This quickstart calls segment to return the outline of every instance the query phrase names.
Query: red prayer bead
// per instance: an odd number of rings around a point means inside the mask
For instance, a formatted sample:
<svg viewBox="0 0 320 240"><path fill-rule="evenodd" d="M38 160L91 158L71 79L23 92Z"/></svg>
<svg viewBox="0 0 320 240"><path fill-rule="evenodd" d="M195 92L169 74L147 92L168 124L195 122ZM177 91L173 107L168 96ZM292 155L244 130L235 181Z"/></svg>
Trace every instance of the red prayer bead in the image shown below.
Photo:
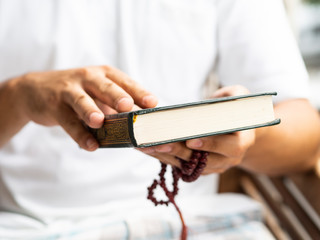
<svg viewBox="0 0 320 240"><path fill-rule="evenodd" d="M173 186L173 190L169 191L167 187L166 188L165 176L167 165L161 162L161 170L159 174L159 180L154 180L150 187L148 187L148 194L147 198L153 202L156 206L159 204L168 206L169 203L172 203L175 207L179 214L182 224L181 240L185 240L187 237L187 228L184 221L182 214L175 202L175 197L178 193L178 182L180 178L186 182L190 182L194 181L199 178L199 177L206 166L208 152L194 150L191 157L189 161L185 161L179 158L178 158L181 164L181 169L176 167L172 167ZM168 199L167 201L162 200L158 201L154 196L154 191L158 185L162 188L164 192Z"/></svg>

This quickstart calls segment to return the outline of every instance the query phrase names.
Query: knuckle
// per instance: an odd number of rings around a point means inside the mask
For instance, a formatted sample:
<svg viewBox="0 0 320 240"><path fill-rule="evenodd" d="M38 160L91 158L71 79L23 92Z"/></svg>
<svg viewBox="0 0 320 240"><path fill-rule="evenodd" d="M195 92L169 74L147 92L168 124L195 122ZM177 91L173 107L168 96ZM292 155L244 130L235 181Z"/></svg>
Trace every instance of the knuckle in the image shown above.
<svg viewBox="0 0 320 240"><path fill-rule="evenodd" d="M240 164L242 162L242 158L238 158L236 159L235 159L232 166L236 166Z"/></svg>
<svg viewBox="0 0 320 240"><path fill-rule="evenodd" d="M122 80L123 84L124 84L124 88L127 89L133 89L137 88L137 83L133 80L127 76L124 76Z"/></svg>
<svg viewBox="0 0 320 240"><path fill-rule="evenodd" d="M243 86L241 85L235 85L234 88L234 92L236 95L245 94L249 93L249 90Z"/></svg>
<svg viewBox="0 0 320 240"><path fill-rule="evenodd" d="M236 158L242 158L242 157L245 153L247 149L247 146L243 144L239 144L233 149L231 157Z"/></svg>
<svg viewBox="0 0 320 240"><path fill-rule="evenodd" d="M33 81L34 79L38 79L38 74L34 72L29 72L24 74L23 73L22 78L24 80L19 82L24 86L26 84L23 84L27 81Z"/></svg>
<svg viewBox="0 0 320 240"><path fill-rule="evenodd" d="M72 99L73 93L74 88L72 84L68 81L62 81L61 84L61 93L60 93L62 97L62 99Z"/></svg>
<svg viewBox="0 0 320 240"><path fill-rule="evenodd" d="M219 145L218 141L217 141L212 137L213 138L209 138L211 139L210 144L210 148L213 150L215 150L219 148ZM205 142L204 143L205 145Z"/></svg>
<svg viewBox="0 0 320 240"><path fill-rule="evenodd" d="M233 86L235 87L233 88L240 90L246 89L241 85L237 84Z"/></svg>
<svg viewBox="0 0 320 240"><path fill-rule="evenodd" d="M57 93L53 91L49 91L46 95L46 102L47 102L49 106L54 106L58 105L60 101Z"/></svg>
<svg viewBox="0 0 320 240"><path fill-rule="evenodd" d="M101 65L100 67L103 71L108 72L112 71L113 69L111 66L107 65Z"/></svg>
<svg viewBox="0 0 320 240"><path fill-rule="evenodd" d="M253 145L255 138L255 136L256 135L245 132L238 132L235 136L235 146L232 152L232 157L238 158L242 158L247 151L250 146Z"/></svg>
<svg viewBox="0 0 320 240"><path fill-rule="evenodd" d="M139 91L141 93L145 94L149 93L148 94L150 93L142 87L143 86L136 81L128 76L124 79L126 80L126 84L129 88L134 89L136 90L134 91Z"/></svg>
<svg viewBox="0 0 320 240"><path fill-rule="evenodd" d="M58 79L57 83L59 87L59 88L62 92L67 91L71 91L74 87L74 81L71 80L73 79L67 76L62 76Z"/></svg>
<svg viewBox="0 0 320 240"><path fill-rule="evenodd" d="M129 86L135 87L138 86L138 83L130 77L128 75L124 74L123 75L123 81Z"/></svg>
<svg viewBox="0 0 320 240"><path fill-rule="evenodd" d="M116 88L116 84L113 81L109 80L107 81L106 81L102 83L97 86L97 89L100 93L108 95L110 97L112 97L114 94L114 89Z"/></svg>
<svg viewBox="0 0 320 240"><path fill-rule="evenodd" d="M76 69L75 73L75 77L77 77L83 79L88 79L91 74L92 70L90 67L81 67L83 68Z"/></svg>
<svg viewBox="0 0 320 240"><path fill-rule="evenodd" d="M110 89L115 87L115 83L113 81L109 80L110 81L107 81L99 86L100 89L99 90L103 91L103 92Z"/></svg>
<svg viewBox="0 0 320 240"><path fill-rule="evenodd" d="M228 162L223 166L223 168L228 169L232 167L234 167L238 165L242 162L242 158L241 157L237 158L237 157L235 158L228 158Z"/></svg>
<svg viewBox="0 0 320 240"><path fill-rule="evenodd" d="M76 105L82 105L82 102L85 100L86 96L82 94L81 94L77 96L76 96L73 101L73 104Z"/></svg>

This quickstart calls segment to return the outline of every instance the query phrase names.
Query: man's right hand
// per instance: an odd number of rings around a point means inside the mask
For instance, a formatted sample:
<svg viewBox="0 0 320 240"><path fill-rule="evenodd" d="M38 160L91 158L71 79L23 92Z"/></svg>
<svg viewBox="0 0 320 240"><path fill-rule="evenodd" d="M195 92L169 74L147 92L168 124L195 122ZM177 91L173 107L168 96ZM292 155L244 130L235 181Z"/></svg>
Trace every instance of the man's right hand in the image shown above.
<svg viewBox="0 0 320 240"><path fill-rule="evenodd" d="M83 125L82 122L93 128L98 128L103 125L104 114L108 113L123 112L130 111L135 104L142 108L148 108L155 107L157 103L157 98L147 91L121 71L109 66L96 66L76 69L57 71L29 73L11 80L6 83L9 87L0 90L0 94L4 93L5 89L11 90L12 96L15 99L14 106L19 112L20 118L24 118L24 122L33 121L44 126L61 125L68 134L78 143L81 148L91 151L95 150L99 145Z"/></svg>

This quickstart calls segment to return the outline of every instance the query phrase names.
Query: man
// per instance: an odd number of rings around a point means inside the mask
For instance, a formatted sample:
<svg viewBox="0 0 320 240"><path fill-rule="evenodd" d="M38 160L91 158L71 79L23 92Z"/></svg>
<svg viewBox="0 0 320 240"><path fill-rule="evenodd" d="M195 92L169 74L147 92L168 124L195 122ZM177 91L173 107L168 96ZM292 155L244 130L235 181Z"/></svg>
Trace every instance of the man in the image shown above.
<svg viewBox="0 0 320 240"><path fill-rule="evenodd" d="M203 0L197 2L184 0L92 1L37 1L1 0L0 5L1 16L0 39L1 54L0 59L0 108L1 112L0 127L0 165L1 173L0 204L3 210L0 215L0 219L7 219L5 224L0 223L4 236L13 236L23 229L30 229L30 236L40 232L46 236L59 236L66 225L80 223L93 216L95 227L109 221L135 199L144 204L146 188L158 171L158 162L137 150L131 149L97 149L97 143L83 126L82 122L91 127L101 127L104 114L127 111L135 107L146 108L156 106L158 99L160 105L187 102L201 98L201 89L211 69L216 69L221 89L212 93L211 97L229 96L252 92L277 91L279 96L275 101L275 113L283 121L279 126L198 139L141 150L167 163L178 165L175 156L188 160L193 149L208 150L208 165L203 174L222 172L235 164L251 171L272 174L281 174L310 168L314 163L320 139L320 130L318 113L308 102L307 75L296 46L287 25L283 7L279 1ZM214 192L216 175L212 174L201 178L196 182L181 187L181 195L187 197L191 193L200 197Z"/></svg>

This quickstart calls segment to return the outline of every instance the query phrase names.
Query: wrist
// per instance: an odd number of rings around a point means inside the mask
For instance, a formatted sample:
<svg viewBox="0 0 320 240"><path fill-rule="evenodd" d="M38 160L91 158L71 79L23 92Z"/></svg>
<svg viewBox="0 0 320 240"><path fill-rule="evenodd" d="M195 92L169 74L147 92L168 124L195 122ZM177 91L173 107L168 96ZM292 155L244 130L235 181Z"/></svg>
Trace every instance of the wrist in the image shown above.
<svg viewBox="0 0 320 240"><path fill-rule="evenodd" d="M24 90L20 85L20 81L24 78L22 77L17 77L12 79L11 79L4 83L3 89L4 97L7 103L7 105L9 109L12 120L14 122L23 126L29 122L30 120L27 115L25 109L26 109L25 102L23 99Z"/></svg>
<svg viewBox="0 0 320 240"><path fill-rule="evenodd" d="M23 113L22 108L19 103L19 95L15 86L15 80L12 79L7 81L0 84L0 110L1 114L0 123L0 147L7 143L11 138L23 128L29 121Z"/></svg>

